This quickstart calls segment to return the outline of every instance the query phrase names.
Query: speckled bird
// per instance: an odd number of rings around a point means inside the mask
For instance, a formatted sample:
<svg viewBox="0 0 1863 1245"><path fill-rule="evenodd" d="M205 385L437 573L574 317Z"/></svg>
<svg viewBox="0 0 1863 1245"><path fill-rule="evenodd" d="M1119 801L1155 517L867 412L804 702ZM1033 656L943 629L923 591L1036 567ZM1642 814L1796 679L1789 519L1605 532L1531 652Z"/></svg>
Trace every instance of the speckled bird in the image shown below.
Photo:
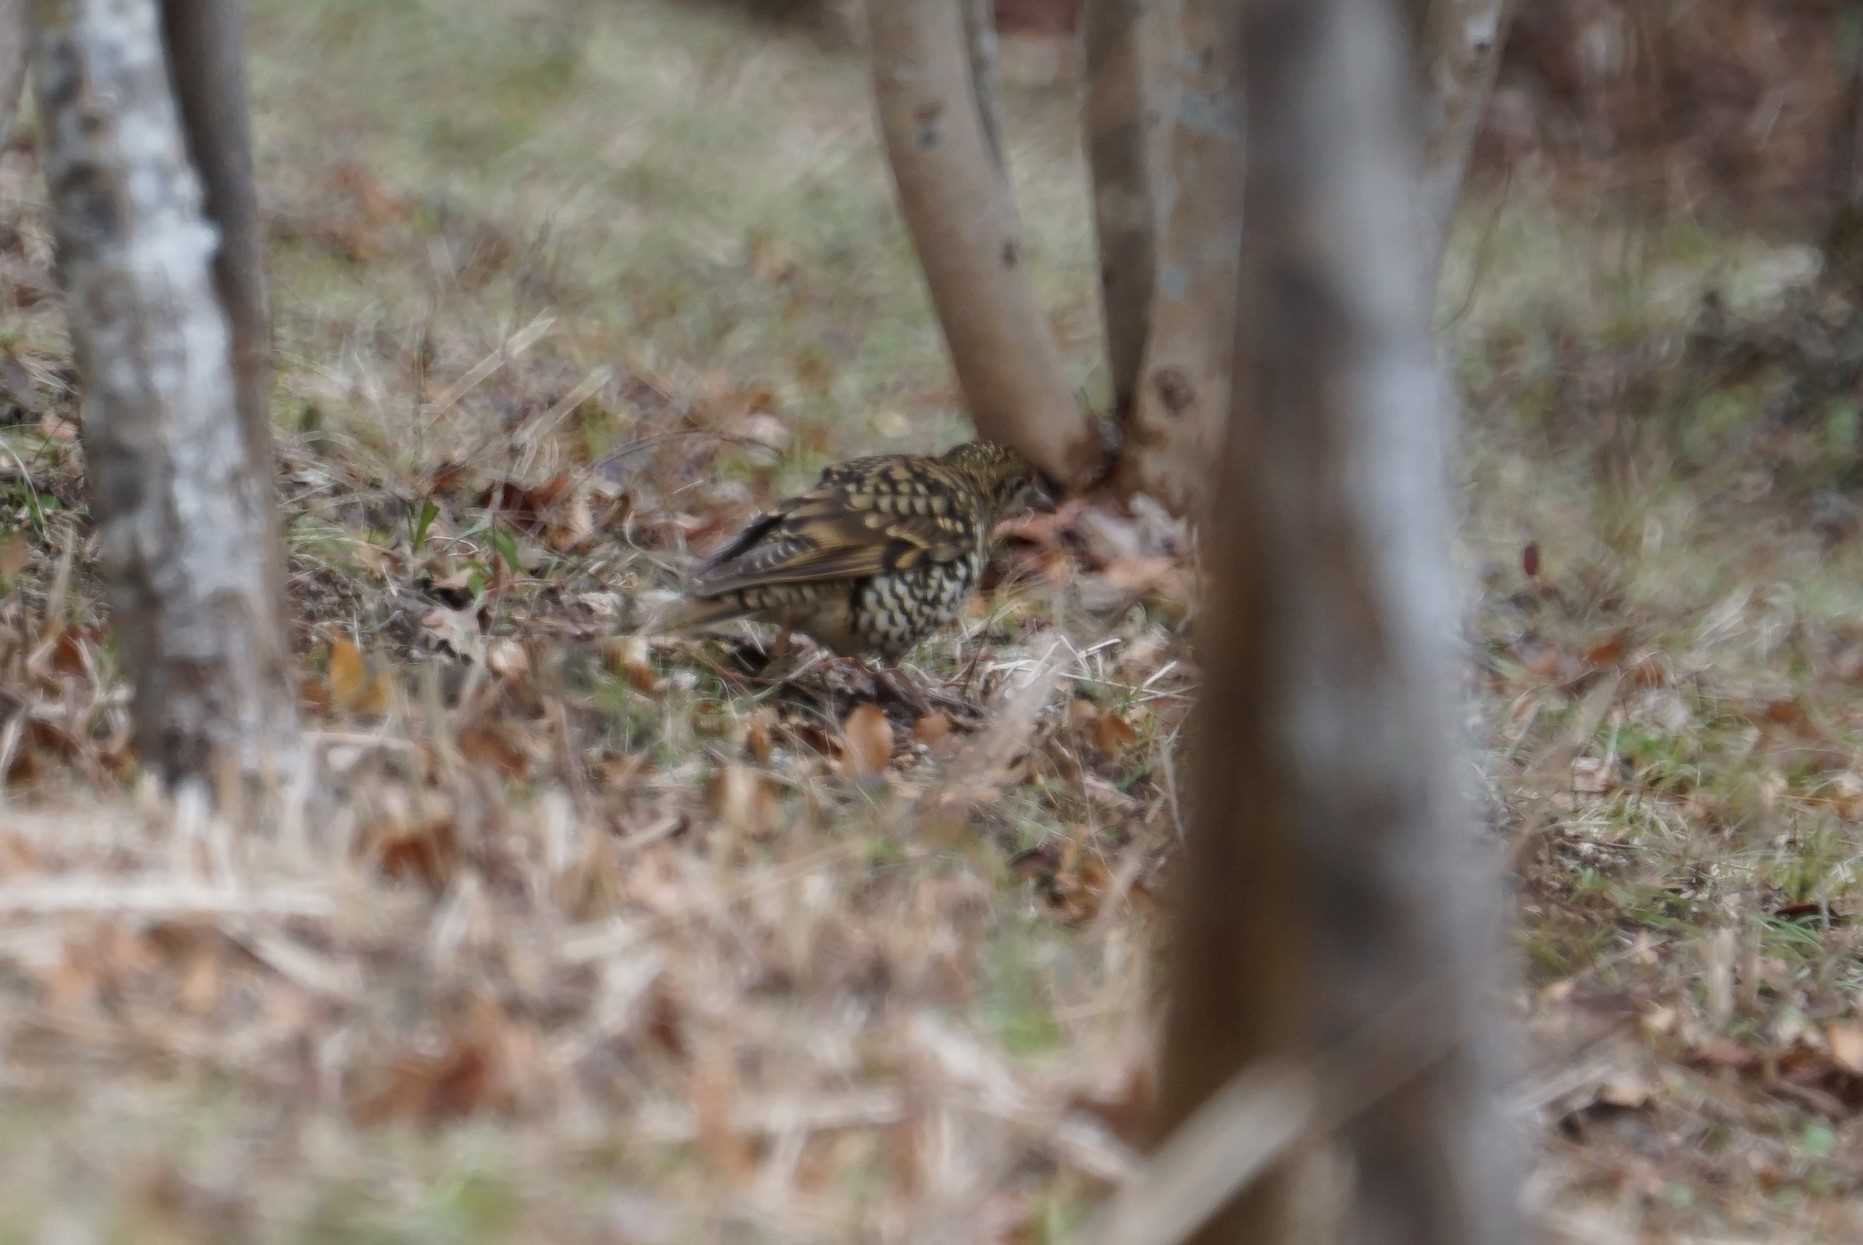
<svg viewBox="0 0 1863 1245"><path fill-rule="evenodd" d="M768 621L808 635L842 656L896 659L957 616L986 563L991 532L998 522L1044 500L1038 475L1016 452L988 442L972 440L937 456L882 455L859 458L828 467L812 490L782 502L759 517L696 570L687 589L687 601L661 624L670 628L707 625L738 618Z"/></svg>

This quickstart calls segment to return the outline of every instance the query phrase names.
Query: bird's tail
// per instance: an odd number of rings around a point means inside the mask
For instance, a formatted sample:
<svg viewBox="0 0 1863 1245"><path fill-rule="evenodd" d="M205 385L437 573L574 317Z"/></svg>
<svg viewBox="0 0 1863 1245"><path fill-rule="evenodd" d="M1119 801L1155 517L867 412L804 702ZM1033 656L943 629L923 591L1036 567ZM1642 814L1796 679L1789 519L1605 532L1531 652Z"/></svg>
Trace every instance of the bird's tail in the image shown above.
<svg viewBox="0 0 1863 1245"><path fill-rule="evenodd" d="M662 634L698 628L749 616L756 611L744 607L742 603L730 596L707 598L680 598L647 615L639 629L641 634Z"/></svg>

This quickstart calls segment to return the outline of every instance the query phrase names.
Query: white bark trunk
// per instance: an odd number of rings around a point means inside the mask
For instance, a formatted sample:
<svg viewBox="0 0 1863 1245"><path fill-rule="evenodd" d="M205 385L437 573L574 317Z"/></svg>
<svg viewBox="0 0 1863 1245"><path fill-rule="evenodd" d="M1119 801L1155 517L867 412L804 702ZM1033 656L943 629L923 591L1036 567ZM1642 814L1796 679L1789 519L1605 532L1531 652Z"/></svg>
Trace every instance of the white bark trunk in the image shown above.
<svg viewBox="0 0 1863 1245"><path fill-rule="evenodd" d="M1451 406L1430 342L1430 284L1403 203L1419 173L1414 82L1393 0L1254 0L1245 30L1250 144L1235 402L1211 553L1216 582L1199 637L1207 665L1195 820L1189 846L1163 1082L1164 1123L1175 1126L1244 1067L1307 1057L1348 1040L1362 1052L1346 1085L1383 1086L1383 1097L1331 1104L1352 1182L1328 1239L1395 1245L1478 1245L1519 1239L1511 1148L1496 1102L1500 880L1458 796L1459 739L1450 648L1462 597L1449 565L1446 447ZM1289 1241L1295 1186L1290 1162L1219 1213L1194 1241Z"/></svg>
<svg viewBox="0 0 1863 1245"><path fill-rule="evenodd" d="M870 40L879 117L905 218L979 435L1017 448L1050 476L1071 486L1083 486L1102 474L1104 451L1098 431L1073 397L1057 345L1024 273L1016 212L993 157L970 71L963 10L949 0L870 0Z"/></svg>
<svg viewBox="0 0 1863 1245"><path fill-rule="evenodd" d="M46 137L44 158L74 344L85 389L83 428L94 516L126 664L134 682L136 738L144 762L171 780L215 778L228 759L250 774L291 761L297 734L279 600L267 575L270 480L256 477L242 436L226 316L216 300L212 269L217 237L202 218L202 190L189 164L167 73L154 0L40 0L36 7L34 74Z"/></svg>

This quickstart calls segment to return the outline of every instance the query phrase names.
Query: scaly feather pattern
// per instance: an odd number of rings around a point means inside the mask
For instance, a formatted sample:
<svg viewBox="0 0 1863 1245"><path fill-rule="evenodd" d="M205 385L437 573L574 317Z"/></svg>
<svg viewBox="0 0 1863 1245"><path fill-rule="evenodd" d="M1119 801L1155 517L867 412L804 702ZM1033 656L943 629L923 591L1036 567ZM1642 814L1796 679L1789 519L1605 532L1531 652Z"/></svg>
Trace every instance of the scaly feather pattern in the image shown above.
<svg viewBox="0 0 1863 1245"><path fill-rule="evenodd" d="M736 618L760 619L806 633L845 657L872 654L894 660L956 617L986 563L990 533L998 521L1040 499L1035 472L1014 452L987 442L968 442L938 456L881 455L854 459L827 468L813 488L758 517L694 572L684 607L662 622L667 627L701 626Z"/></svg>

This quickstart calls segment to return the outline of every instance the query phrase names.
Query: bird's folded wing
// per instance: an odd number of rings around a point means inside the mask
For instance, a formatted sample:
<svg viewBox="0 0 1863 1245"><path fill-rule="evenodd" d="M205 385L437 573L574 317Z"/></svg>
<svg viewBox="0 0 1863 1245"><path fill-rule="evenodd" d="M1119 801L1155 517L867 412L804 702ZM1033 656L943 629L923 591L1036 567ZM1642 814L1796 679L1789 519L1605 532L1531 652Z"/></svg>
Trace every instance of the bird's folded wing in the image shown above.
<svg viewBox="0 0 1863 1245"><path fill-rule="evenodd" d="M947 516L888 514L873 510L856 510L834 496L810 496L799 500L790 510L759 524L756 537L738 542L699 572L691 589L709 596L751 586L814 582L902 571L931 562L948 562L963 556L972 541L962 523Z"/></svg>

